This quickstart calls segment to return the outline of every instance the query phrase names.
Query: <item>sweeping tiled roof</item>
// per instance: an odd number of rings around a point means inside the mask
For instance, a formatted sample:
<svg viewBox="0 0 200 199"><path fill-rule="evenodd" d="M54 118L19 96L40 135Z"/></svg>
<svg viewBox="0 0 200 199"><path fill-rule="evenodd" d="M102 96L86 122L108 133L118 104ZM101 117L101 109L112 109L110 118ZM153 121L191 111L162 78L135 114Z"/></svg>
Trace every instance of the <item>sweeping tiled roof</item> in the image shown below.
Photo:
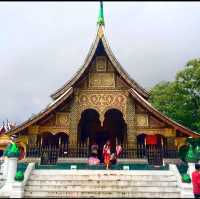
<svg viewBox="0 0 200 199"><path fill-rule="evenodd" d="M157 110L147 101L149 96L148 92L129 76L128 74L122 67L112 52L106 39L104 28L104 23L98 23L97 33L94 41L92 44L88 54L83 64L77 72L70 81L69 81L55 92L51 96L53 100L46 108L37 114L33 116L26 121L12 129L7 132L10 136L26 128L42 119L52 112L62 103L66 100L72 95L73 95L75 84L84 76L86 71L88 70L91 63L94 58L95 54L100 43L102 43L104 49L109 59L116 71L121 77L129 86L130 88L129 92L131 97L141 103L151 114L165 122L177 130L183 133L190 135L194 137L196 136L200 136L198 133L192 131L169 118L164 115ZM103 16L101 13L101 17Z"/></svg>

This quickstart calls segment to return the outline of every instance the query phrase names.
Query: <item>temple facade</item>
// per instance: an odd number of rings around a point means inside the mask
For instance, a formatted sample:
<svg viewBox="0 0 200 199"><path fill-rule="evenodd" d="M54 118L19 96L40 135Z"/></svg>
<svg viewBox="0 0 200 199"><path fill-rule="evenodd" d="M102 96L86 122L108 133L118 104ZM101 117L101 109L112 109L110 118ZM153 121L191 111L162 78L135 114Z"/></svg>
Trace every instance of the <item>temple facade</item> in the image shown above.
<svg viewBox="0 0 200 199"><path fill-rule="evenodd" d="M42 157L42 149L50 151L58 152L54 154L56 161L59 157L68 158L87 157L89 154L88 150L93 143L97 143L101 148L109 138L113 149L117 143L121 144L124 151L123 158L145 158L143 151L149 146L155 146L168 151L177 151L180 146L184 145L184 142L187 137L199 137L200 135L196 133L167 117L154 108L148 101L149 95L147 91L129 76L120 64L112 52L105 35L103 12L103 6L101 3L96 35L86 58L83 64L74 76L64 85L51 95L52 101L46 108L26 121L7 132L6 135L15 137L17 143L23 152L22 158L35 157ZM170 156L167 152L163 156ZM37 148L36 152L32 152Z"/></svg>

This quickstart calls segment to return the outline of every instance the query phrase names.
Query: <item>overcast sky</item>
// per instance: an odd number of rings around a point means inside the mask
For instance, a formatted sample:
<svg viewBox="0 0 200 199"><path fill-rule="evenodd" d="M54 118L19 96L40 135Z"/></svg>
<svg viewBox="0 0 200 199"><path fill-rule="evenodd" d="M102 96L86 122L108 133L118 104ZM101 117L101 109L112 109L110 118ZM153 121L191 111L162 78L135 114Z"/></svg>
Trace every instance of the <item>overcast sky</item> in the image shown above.
<svg viewBox="0 0 200 199"><path fill-rule="evenodd" d="M7 119L18 123L27 119L34 113L38 112L51 102L50 95L58 88L71 78L83 62L96 33L96 24L99 7L99 2L0 2L0 89L1 93L0 102L0 124ZM130 2L104 2L105 29L107 38L114 53L121 64L130 75L134 79L144 87L149 88L163 80L170 80L174 79L176 72L183 68L187 61L194 58L200 57L200 2Z"/></svg>

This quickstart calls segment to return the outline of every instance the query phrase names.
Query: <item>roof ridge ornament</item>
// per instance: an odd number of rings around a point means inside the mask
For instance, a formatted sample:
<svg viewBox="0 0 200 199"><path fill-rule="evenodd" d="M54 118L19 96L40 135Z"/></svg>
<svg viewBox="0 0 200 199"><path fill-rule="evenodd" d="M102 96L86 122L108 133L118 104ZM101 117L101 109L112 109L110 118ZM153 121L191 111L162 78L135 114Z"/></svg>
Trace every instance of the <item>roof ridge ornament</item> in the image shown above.
<svg viewBox="0 0 200 199"><path fill-rule="evenodd" d="M99 14L97 22L98 25L103 25L104 27L105 24L103 10L103 1L100 1L100 5Z"/></svg>

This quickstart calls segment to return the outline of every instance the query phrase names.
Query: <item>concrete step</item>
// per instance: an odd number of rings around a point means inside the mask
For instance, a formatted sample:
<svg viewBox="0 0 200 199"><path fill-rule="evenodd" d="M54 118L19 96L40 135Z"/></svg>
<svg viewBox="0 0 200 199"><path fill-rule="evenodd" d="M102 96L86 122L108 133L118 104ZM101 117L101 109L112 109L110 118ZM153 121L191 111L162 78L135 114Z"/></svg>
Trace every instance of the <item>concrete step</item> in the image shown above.
<svg viewBox="0 0 200 199"><path fill-rule="evenodd" d="M75 180L77 181L69 180L62 181L58 180L42 180L44 181L36 180L29 180L27 183L28 186L32 186L37 185L35 186L42 185L61 186L79 186L84 184L86 186L94 186L99 185L97 186L105 185L105 182L106 181L96 180L84 180L86 181L80 180ZM130 180L122 181L112 180L108 180L106 183L107 186L158 186L162 187L168 186L166 187L176 186L178 182L174 181L151 181L151 183L148 182L150 181L136 181Z"/></svg>
<svg viewBox="0 0 200 199"><path fill-rule="evenodd" d="M109 186L105 185L99 186L89 186L85 185L77 186L52 186L47 185L43 186L25 186L25 191L39 191L44 192L53 191L57 192L61 191L62 192L63 190L67 192L68 191L73 191L75 192L84 191L91 192L89 191L96 192L104 191L111 192L118 192L119 190L123 192L129 192L133 191L140 192L153 192L151 193L160 192L178 192L178 188L176 187L152 187L154 186L148 187L141 187L123 186Z"/></svg>
<svg viewBox="0 0 200 199"><path fill-rule="evenodd" d="M145 170L65 170L49 169L47 173L46 171L48 170L41 169L37 169L32 171L32 174L47 175L96 175L103 175L107 174L112 175L140 175L138 176L145 175L154 175L165 176L172 175L174 174L170 171L165 171Z"/></svg>
<svg viewBox="0 0 200 199"><path fill-rule="evenodd" d="M164 192L137 192L133 191L129 192L125 191L125 192L119 190L118 192L108 191L102 191L102 190L98 192L79 191L75 191L67 192L66 191L58 192L52 191L54 192L48 191L50 192L39 192L33 191L35 192L26 191L25 193L25 197L35 197L33 198L39 197L37 198L46 197L54 197L58 198L63 197L74 198L87 197L95 197L102 198L110 197L114 198L115 197L119 198L120 197L143 198L180 198L180 196L179 192L163 193Z"/></svg>
<svg viewBox="0 0 200 199"><path fill-rule="evenodd" d="M177 186L177 180L171 171L145 171L107 170L55 170L33 170L25 187L25 197L51 197L62 198L89 197L101 198L114 197L126 197L136 198L140 197L145 198L180 198L180 192Z"/></svg>
<svg viewBox="0 0 200 199"><path fill-rule="evenodd" d="M35 179L40 180L42 181L51 179L52 180L62 180L60 181L67 180L84 180L82 181L89 180L101 180L105 181L110 180L119 180L124 181L122 180L144 181L176 181L176 177L172 175L168 176L150 175L145 176L133 175L112 175L102 175L96 176L90 175L86 176L72 175L49 175L51 176L45 175L41 175L37 174L39 175L32 175L30 176L30 180L34 180Z"/></svg>

